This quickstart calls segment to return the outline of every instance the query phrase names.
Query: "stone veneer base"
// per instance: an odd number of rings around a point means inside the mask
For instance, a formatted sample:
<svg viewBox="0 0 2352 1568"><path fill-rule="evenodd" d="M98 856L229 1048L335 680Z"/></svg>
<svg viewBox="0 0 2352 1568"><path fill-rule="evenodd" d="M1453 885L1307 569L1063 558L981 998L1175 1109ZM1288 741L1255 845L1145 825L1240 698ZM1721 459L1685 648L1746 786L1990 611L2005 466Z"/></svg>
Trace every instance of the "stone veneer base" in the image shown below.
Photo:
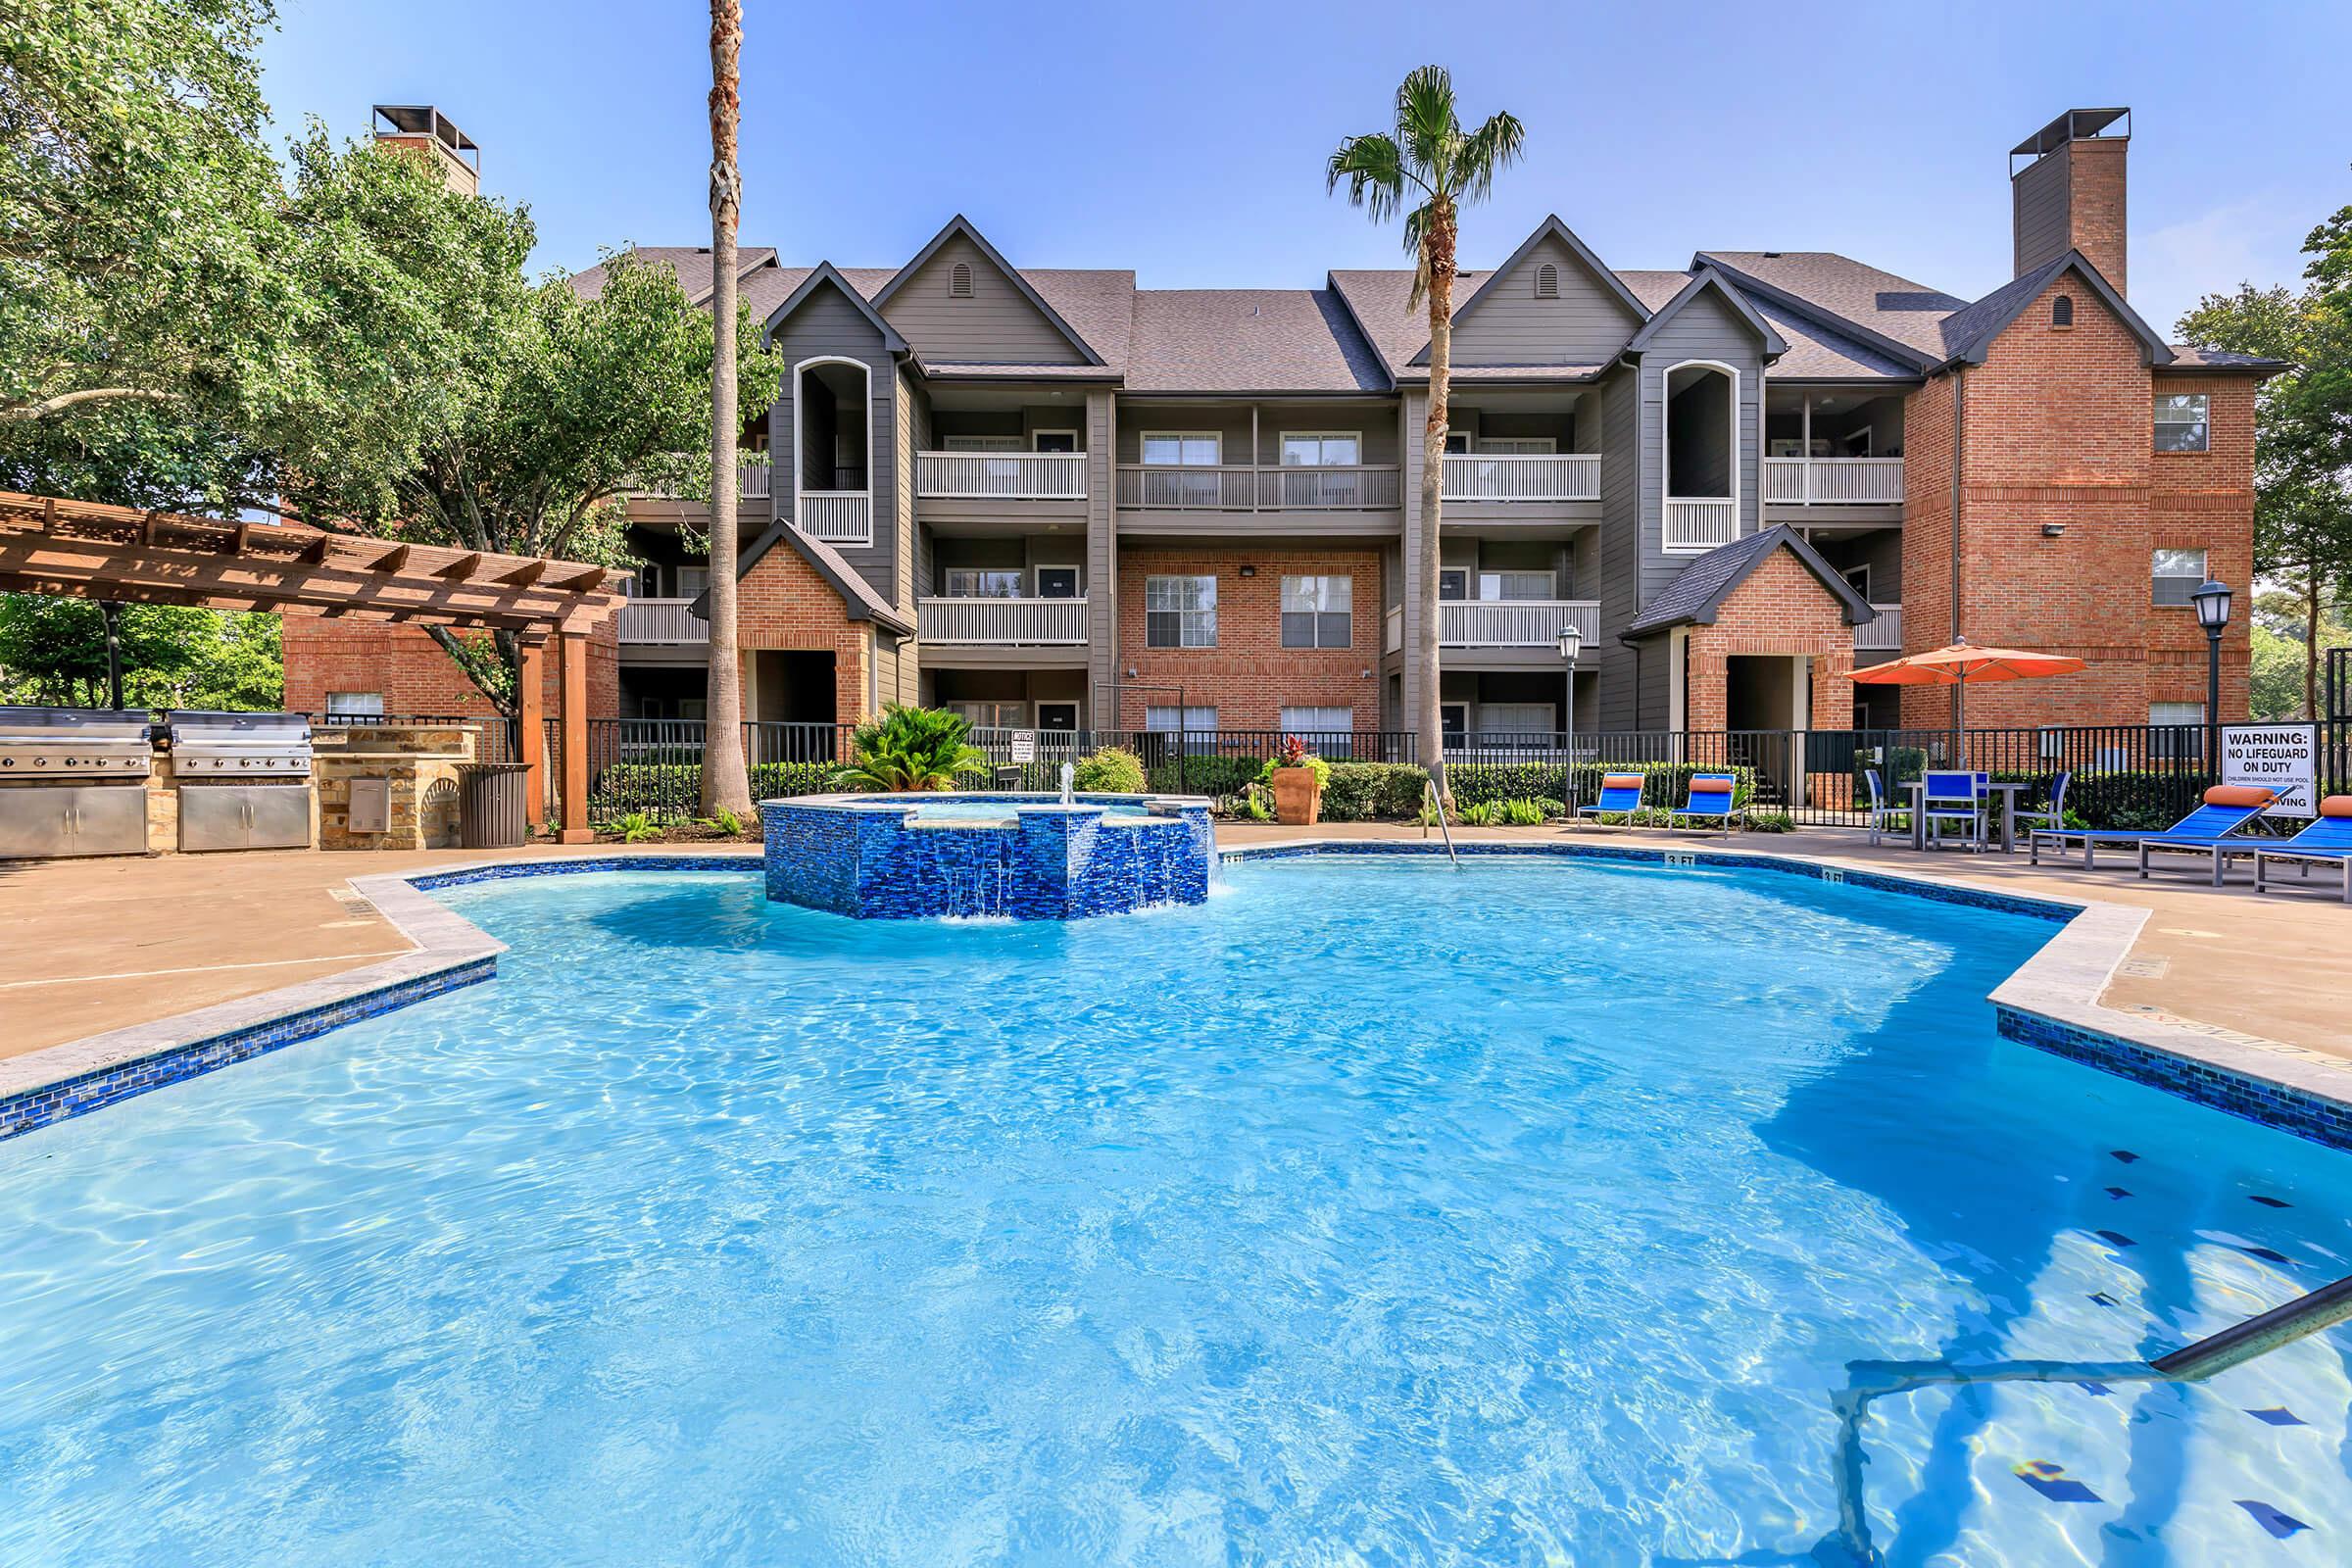
<svg viewBox="0 0 2352 1568"><path fill-rule="evenodd" d="M2147 910L2117 905L2035 899L1785 856L1711 849L1607 844L1476 844L1456 846L1463 856L1545 856L1635 863L1760 868L2042 918L2061 925L2054 938L1990 994L2002 1036L2324 1145L2352 1150L2352 1066L2319 1053L2200 1027L2108 1010L2097 1002L2148 916ZM638 869L760 871L760 851L718 854L635 854L487 862L355 879L353 885L420 948L417 953L338 975L0 1061L0 1139L16 1136L493 976L502 945L428 896L426 889L532 876ZM1312 839L1228 849L1222 860L1447 853L1442 844Z"/></svg>

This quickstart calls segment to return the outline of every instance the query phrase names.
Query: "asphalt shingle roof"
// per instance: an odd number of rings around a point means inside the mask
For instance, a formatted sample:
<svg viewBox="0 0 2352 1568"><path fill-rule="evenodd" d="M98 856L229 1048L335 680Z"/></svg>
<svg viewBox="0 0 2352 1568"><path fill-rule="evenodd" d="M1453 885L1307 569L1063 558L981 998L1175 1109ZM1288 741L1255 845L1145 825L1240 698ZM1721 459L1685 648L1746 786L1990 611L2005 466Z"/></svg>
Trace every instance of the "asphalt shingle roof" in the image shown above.
<svg viewBox="0 0 2352 1568"><path fill-rule="evenodd" d="M1788 547L1843 606L1849 624L1863 624L1875 618L1876 612L1792 529L1782 524L1729 543L1698 557L1627 626L1625 636L1632 637L1693 621L1711 622L1723 599L1776 549Z"/></svg>
<svg viewBox="0 0 2352 1568"><path fill-rule="evenodd" d="M1377 354L1356 329L1341 300L1330 290L1145 290L1134 293L1134 328L1127 385L1137 391L1279 392L1385 391L1389 381Z"/></svg>
<svg viewBox="0 0 2352 1568"><path fill-rule="evenodd" d="M1944 318L1971 302L1833 252L1704 251L1700 258L1805 301L1839 318L1939 361L1947 356L1942 325Z"/></svg>

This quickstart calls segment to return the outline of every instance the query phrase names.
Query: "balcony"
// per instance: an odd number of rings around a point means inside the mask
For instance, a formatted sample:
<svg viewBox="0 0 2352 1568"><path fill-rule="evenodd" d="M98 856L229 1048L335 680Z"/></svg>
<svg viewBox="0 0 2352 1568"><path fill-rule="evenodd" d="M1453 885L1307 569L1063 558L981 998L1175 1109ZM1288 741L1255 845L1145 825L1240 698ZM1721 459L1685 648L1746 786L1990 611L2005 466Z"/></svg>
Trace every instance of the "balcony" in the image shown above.
<svg viewBox="0 0 2352 1568"><path fill-rule="evenodd" d="M738 468L738 497L744 500L768 500L772 493L772 466L768 457L764 453L742 459ZM684 500L676 491L645 490L636 494L665 500Z"/></svg>
<svg viewBox="0 0 2352 1568"><path fill-rule="evenodd" d="M1559 633L1565 625L1575 624L1588 645L1599 640L1599 604L1595 601L1448 601L1441 604L1441 646L1462 648L1557 649Z"/></svg>
<svg viewBox="0 0 2352 1568"><path fill-rule="evenodd" d="M917 635L924 644L990 647L1051 647L1083 646L1088 640L1088 601L1082 598L922 598L917 601Z"/></svg>
<svg viewBox="0 0 2352 1568"><path fill-rule="evenodd" d="M1086 453L952 452L916 452L916 496L927 499L1008 501L1063 501L1086 499Z"/></svg>
<svg viewBox="0 0 2352 1568"><path fill-rule="evenodd" d="M1903 458L1767 458L1764 462L1764 497L1768 503L1803 505L1898 505L1904 500Z"/></svg>
<svg viewBox="0 0 2352 1568"><path fill-rule="evenodd" d="M1731 498L1668 499L1663 504L1662 549L1669 552L1700 553L1732 542L1738 535L1738 506Z"/></svg>
<svg viewBox="0 0 2352 1568"><path fill-rule="evenodd" d="M1600 458L1599 454L1540 455L1503 455L1474 454L1446 456L1443 470L1444 498L1450 501L1533 502L1598 501L1600 494Z"/></svg>
<svg viewBox="0 0 2352 1568"><path fill-rule="evenodd" d="M805 491L800 492L798 524L808 537L828 543L863 546L871 543L871 507L869 494L862 491Z"/></svg>
<svg viewBox="0 0 2352 1568"><path fill-rule="evenodd" d="M1395 511L1399 505L1399 470L1396 466L1309 466L1122 465L1117 471L1117 504L1123 509L1189 512Z"/></svg>
<svg viewBox="0 0 2352 1568"><path fill-rule="evenodd" d="M1872 604L1878 618L1853 628L1854 646L1857 654L1875 654L1889 657L1900 653L1903 645L1901 605L1897 604Z"/></svg>
<svg viewBox="0 0 2352 1568"><path fill-rule="evenodd" d="M692 600L683 598L631 598L622 605L617 619L617 638L622 645L703 645L709 640L709 622L691 612Z"/></svg>

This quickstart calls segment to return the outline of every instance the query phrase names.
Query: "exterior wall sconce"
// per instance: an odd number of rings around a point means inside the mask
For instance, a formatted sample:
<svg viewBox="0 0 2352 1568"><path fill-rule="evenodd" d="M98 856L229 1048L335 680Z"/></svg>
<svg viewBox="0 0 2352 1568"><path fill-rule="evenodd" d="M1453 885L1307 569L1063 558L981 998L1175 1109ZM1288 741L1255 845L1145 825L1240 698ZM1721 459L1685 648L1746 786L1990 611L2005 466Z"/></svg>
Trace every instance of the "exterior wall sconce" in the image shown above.
<svg viewBox="0 0 2352 1568"><path fill-rule="evenodd" d="M2051 538L2062 537L2066 531L2066 523L2049 522L2041 525L2041 532L2044 537Z"/></svg>

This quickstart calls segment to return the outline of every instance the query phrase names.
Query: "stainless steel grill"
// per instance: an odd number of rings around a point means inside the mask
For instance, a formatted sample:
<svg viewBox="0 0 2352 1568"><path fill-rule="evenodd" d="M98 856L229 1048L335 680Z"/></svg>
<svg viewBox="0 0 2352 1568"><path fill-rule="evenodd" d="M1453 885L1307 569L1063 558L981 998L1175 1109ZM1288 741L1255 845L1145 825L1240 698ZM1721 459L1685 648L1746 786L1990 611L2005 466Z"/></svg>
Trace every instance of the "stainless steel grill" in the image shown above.
<svg viewBox="0 0 2352 1568"><path fill-rule="evenodd" d="M177 786L179 848L184 851L309 847L313 840L312 744L309 722L300 714L178 710L166 714L171 756Z"/></svg>
<svg viewBox="0 0 2352 1568"><path fill-rule="evenodd" d="M143 853L147 848L146 783L152 766L151 728L145 711L123 712L0 705L0 858L15 858Z"/></svg>

